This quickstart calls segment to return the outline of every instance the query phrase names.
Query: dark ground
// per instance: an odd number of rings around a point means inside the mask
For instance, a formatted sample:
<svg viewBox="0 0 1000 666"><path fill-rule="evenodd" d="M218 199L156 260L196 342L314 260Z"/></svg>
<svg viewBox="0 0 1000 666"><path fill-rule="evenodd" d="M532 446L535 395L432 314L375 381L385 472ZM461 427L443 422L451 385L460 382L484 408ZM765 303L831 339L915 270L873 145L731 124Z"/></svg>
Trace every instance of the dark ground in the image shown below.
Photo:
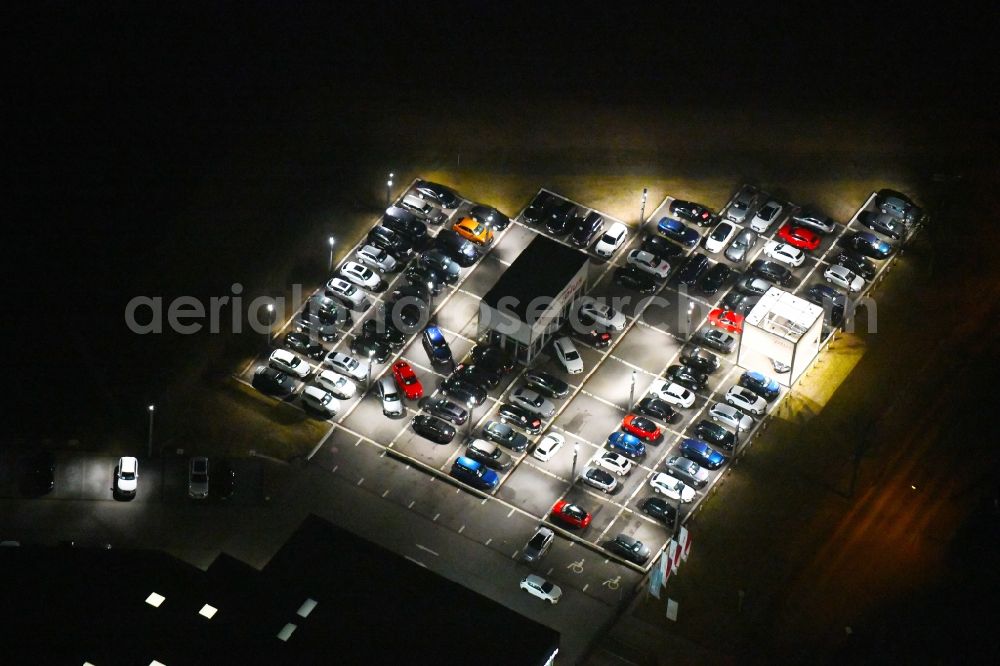
<svg viewBox="0 0 1000 666"><path fill-rule="evenodd" d="M884 174L915 185L914 198L940 201L933 175L963 175L966 189L995 184L995 68L969 48L979 42L963 18L906 9L906 17L836 8L836 15L789 15L754 6L753 14L657 16L644 10L534 8L524 17L505 5L490 16L397 7L337 6L336 14L292 13L274 6L178 10L156 16L105 6L69 11L6 8L8 96L12 107L5 303L15 315L5 331L8 418L3 439L29 444L77 439L96 449L143 441L146 404L225 375L258 342L245 336L134 336L123 327L123 305L135 295L225 295L239 281L248 296L278 293L294 282L314 283L326 264L325 235L357 235L357 219L377 211L387 170L413 175L449 167L459 153L466 169L537 176L538 184L596 175L640 174L652 182L675 175L772 183L880 180ZM948 220L946 247L937 259L942 280L993 216L955 218L931 211ZM963 304L984 337L995 339L987 312L992 303ZM956 553L984 552L972 530L955 539ZM984 279L996 283L996 260L984 253ZM915 601L892 600L911 609L938 599L928 592ZM991 191L982 200L989 212L997 208ZM947 380L950 389L962 394L965 383ZM949 407L960 415L964 400Z"/></svg>

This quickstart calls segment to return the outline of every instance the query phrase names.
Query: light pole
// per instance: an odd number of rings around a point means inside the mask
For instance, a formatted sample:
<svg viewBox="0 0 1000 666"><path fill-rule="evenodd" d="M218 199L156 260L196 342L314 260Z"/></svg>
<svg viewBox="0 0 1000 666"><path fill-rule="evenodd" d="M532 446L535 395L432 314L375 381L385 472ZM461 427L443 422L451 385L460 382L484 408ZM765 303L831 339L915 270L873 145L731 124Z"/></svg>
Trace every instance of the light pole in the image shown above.
<svg viewBox="0 0 1000 666"><path fill-rule="evenodd" d="M466 402L468 410L467 431L467 435L466 439L470 440L472 436L473 422L474 421L473 414L475 403L471 398Z"/></svg>
<svg viewBox="0 0 1000 666"><path fill-rule="evenodd" d="M390 172L389 177L386 183L386 207L388 208L391 202L391 188L393 184L393 180L394 174Z"/></svg>
<svg viewBox="0 0 1000 666"><path fill-rule="evenodd" d="M149 418L148 429L148 457L152 458L153 452L153 431L154 423L155 405L149 404L147 408Z"/></svg>
<svg viewBox="0 0 1000 666"><path fill-rule="evenodd" d="M329 267L328 271L332 272L333 268L334 256L334 252L335 238L329 235L328 242L330 250L329 261Z"/></svg>
<svg viewBox="0 0 1000 666"><path fill-rule="evenodd" d="M272 339L272 329L274 317L274 308L273 304L268 303L267 306L268 320L266 334L267 346L270 346Z"/></svg>
<svg viewBox="0 0 1000 666"><path fill-rule="evenodd" d="M372 381L371 372L372 360L373 362L374 349L369 349L368 354L367 376L366 381L366 385L370 391Z"/></svg>
<svg viewBox="0 0 1000 666"><path fill-rule="evenodd" d="M687 341L690 342L691 337L692 333L691 328L692 319L692 315L694 307L694 302L689 299L687 314L687 322L686 331Z"/></svg>
<svg viewBox="0 0 1000 666"><path fill-rule="evenodd" d="M645 217L644 213L647 199L648 188L643 188L642 198L641 198L640 221L640 226L644 221Z"/></svg>
<svg viewBox="0 0 1000 666"><path fill-rule="evenodd" d="M735 456L737 452L740 442L740 436L742 431L741 426L740 419L737 420L736 429L733 450L733 456Z"/></svg>
<svg viewBox="0 0 1000 666"><path fill-rule="evenodd" d="M572 466L572 470L570 480L570 487L574 484L576 476L577 460L578 460L579 444L574 442L573 453Z"/></svg>
<svg viewBox="0 0 1000 666"><path fill-rule="evenodd" d="M433 290L434 284L431 280L427 282L428 294L428 299L429 317L433 318Z"/></svg>
<svg viewBox="0 0 1000 666"><path fill-rule="evenodd" d="M631 375L630 394L629 403L627 407L628 410L631 410L634 403L634 397L636 377L636 371L637 370L633 369Z"/></svg>

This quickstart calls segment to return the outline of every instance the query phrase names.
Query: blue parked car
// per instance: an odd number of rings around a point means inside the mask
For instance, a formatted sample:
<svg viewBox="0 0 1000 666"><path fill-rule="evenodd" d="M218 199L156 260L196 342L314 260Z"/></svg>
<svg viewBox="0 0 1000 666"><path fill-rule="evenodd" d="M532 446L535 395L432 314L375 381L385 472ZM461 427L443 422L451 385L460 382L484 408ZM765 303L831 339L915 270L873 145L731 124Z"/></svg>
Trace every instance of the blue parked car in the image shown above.
<svg viewBox="0 0 1000 666"><path fill-rule="evenodd" d="M618 451L629 457L636 458L645 455L646 450L644 445L637 437L621 431L617 431L609 436L607 442L608 446L613 450Z"/></svg>
<svg viewBox="0 0 1000 666"><path fill-rule="evenodd" d="M455 478L461 481L481 490L491 490L496 487L499 481L499 477L497 473L479 462L463 456L456 459L451 470L451 475Z"/></svg>
<svg viewBox="0 0 1000 666"><path fill-rule="evenodd" d="M451 349L442 332L437 326L430 325L425 328L423 333L422 342L429 359L433 365L440 366L452 366L454 362Z"/></svg>
<svg viewBox="0 0 1000 666"><path fill-rule="evenodd" d="M846 246L866 256L877 259L886 259L892 252L892 246L879 238L874 234L869 232L858 232L846 239Z"/></svg>
<svg viewBox="0 0 1000 666"><path fill-rule="evenodd" d="M748 389L769 402L778 397L780 390L779 384L773 379L755 371L746 371L742 375L739 381L739 385Z"/></svg>
<svg viewBox="0 0 1000 666"><path fill-rule="evenodd" d="M677 242L686 247L693 247L697 245L701 238L700 234L695 230L688 227L681 222L664 216L658 223L657 228L659 232L668 238Z"/></svg>
<svg viewBox="0 0 1000 666"><path fill-rule="evenodd" d="M705 442L701 440L692 438L687 438L682 441L680 449L683 456L696 462L705 468L713 470L717 469L727 462L728 458L712 448Z"/></svg>

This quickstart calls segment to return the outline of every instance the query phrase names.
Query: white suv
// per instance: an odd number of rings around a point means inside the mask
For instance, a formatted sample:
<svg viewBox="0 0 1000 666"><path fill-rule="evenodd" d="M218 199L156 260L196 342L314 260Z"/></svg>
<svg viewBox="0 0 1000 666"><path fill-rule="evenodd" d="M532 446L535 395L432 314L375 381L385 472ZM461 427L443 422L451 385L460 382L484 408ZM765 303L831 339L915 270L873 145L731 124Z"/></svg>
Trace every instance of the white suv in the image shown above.
<svg viewBox="0 0 1000 666"><path fill-rule="evenodd" d="M660 380L654 382L650 389L650 393L670 404L684 408L689 408L694 404L695 393L675 383L664 380Z"/></svg>
<svg viewBox="0 0 1000 666"><path fill-rule="evenodd" d="M560 362L569 374L578 374L583 372L584 366L582 358L569 337L561 337L554 341L554 349Z"/></svg>
<svg viewBox="0 0 1000 666"><path fill-rule="evenodd" d="M324 363L339 372L344 374L353 379L359 381L366 380L368 373L368 369L366 365L360 362L355 358L341 352L332 351L325 358Z"/></svg>
<svg viewBox="0 0 1000 666"><path fill-rule="evenodd" d="M303 391L302 396L302 400L305 405L310 408L329 417L334 416L341 405L333 393L315 385L311 385L306 387Z"/></svg>
<svg viewBox="0 0 1000 666"><path fill-rule="evenodd" d="M120 457L115 472L115 489L119 494L127 496L134 496L137 490L138 468L137 458L133 457Z"/></svg>
<svg viewBox="0 0 1000 666"><path fill-rule="evenodd" d="M611 257L614 252L623 244L627 236L628 229L623 223L615 222L609 227L594 246L594 250L597 255L606 258Z"/></svg>
<svg viewBox="0 0 1000 666"><path fill-rule="evenodd" d="M378 394L382 402L382 410L384 415L391 417L399 417L404 415L405 411L403 404L401 395L392 376L386 375L381 378L377 385Z"/></svg>

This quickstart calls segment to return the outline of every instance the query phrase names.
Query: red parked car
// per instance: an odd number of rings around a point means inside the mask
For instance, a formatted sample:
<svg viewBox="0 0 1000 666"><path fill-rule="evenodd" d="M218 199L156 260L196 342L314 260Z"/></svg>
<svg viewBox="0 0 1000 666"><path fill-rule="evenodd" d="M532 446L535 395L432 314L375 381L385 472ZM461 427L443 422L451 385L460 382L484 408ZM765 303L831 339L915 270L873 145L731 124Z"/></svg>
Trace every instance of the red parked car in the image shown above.
<svg viewBox="0 0 1000 666"><path fill-rule="evenodd" d="M592 520L592 516L582 508L565 500L561 500L554 505L552 512L553 518L568 525L580 528L584 528L588 527Z"/></svg>
<svg viewBox="0 0 1000 666"><path fill-rule="evenodd" d="M744 320L744 316L735 312L720 308L716 308L709 313L708 318L710 324L731 333L742 333L742 329Z"/></svg>
<svg viewBox="0 0 1000 666"><path fill-rule="evenodd" d="M641 439L649 441L654 441L660 439L662 432L651 420L635 414L629 414L624 419L622 423L622 428L627 432Z"/></svg>
<svg viewBox="0 0 1000 666"><path fill-rule="evenodd" d="M408 400L416 400L422 398L424 394L423 387L408 362L400 360L392 365L392 371L395 382L397 386L405 395Z"/></svg>
<svg viewBox="0 0 1000 666"><path fill-rule="evenodd" d="M815 250L818 246L820 242L820 237L814 232L804 227L787 223L779 229L778 235L784 242L797 248L809 251Z"/></svg>

